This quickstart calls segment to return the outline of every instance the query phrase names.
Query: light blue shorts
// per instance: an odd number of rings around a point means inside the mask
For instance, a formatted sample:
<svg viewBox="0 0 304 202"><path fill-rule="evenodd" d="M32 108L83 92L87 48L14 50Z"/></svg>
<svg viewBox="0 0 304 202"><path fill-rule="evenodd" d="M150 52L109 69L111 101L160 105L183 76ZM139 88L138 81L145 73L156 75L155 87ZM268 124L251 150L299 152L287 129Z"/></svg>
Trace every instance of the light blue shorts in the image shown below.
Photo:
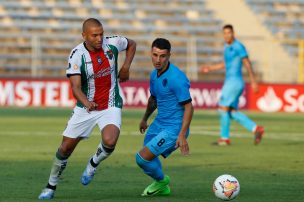
<svg viewBox="0 0 304 202"><path fill-rule="evenodd" d="M244 88L244 83L242 82L225 82L221 92L221 98L220 96L219 106L230 107L234 109L238 109L239 99L243 92Z"/></svg>
<svg viewBox="0 0 304 202"><path fill-rule="evenodd" d="M176 150L175 146L178 136L180 129L181 128L171 128L167 126L163 127L155 122L153 122L150 126L146 134L144 141L144 146L145 146L156 156L162 155L165 158L169 156L172 152ZM189 133L189 129L186 136L188 137Z"/></svg>

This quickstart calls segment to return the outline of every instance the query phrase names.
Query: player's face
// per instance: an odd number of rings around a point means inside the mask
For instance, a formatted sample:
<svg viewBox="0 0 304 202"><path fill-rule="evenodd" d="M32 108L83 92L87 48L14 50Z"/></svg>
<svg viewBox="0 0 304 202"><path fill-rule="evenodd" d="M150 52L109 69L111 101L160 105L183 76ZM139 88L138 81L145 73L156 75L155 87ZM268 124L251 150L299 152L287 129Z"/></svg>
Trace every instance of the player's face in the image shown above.
<svg viewBox="0 0 304 202"><path fill-rule="evenodd" d="M151 51L151 54L152 62L154 66L157 70L160 70L167 67L170 57L171 54L170 54L169 50L165 49L161 49L154 47L153 47Z"/></svg>
<svg viewBox="0 0 304 202"><path fill-rule="evenodd" d="M82 34L88 48L92 50L92 51L96 51L102 48L102 44L103 40L104 31L102 26L89 26Z"/></svg>
<svg viewBox="0 0 304 202"><path fill-rule="evenodd" d="M234 32L230 29L224 29L223 32L225 42L229 44L233 42L234 38Z"/></svg>

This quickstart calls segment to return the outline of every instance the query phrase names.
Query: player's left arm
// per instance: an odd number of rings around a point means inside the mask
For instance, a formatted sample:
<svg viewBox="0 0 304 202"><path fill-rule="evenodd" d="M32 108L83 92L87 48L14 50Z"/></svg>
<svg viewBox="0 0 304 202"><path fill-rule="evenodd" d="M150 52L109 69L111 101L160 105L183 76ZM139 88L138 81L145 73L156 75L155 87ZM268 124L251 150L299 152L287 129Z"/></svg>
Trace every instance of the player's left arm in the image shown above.
<svg viewBox="0 0 304 202"><path fill-rule="evenodd" d="M193 112L194 111L193 106L191 102L189 102L184 105L184 113L182 125L181 129L179 133L178 138L176 142L176 146L174 147L180 147L181 153L184 155L188 155L189 153L189 146L186 137L187 132L190 126L191 120L192 120Z"/></svg>
<svg viewBox="0 0 304 202"><path fill-rule="evenodd" d="M130 39L127 39L126 57L125 58L124 62L120 70L118 75L119 79L120 82L124 82L128 80L129 78L129 73L130 67L134 57L136 50L136 42Z"/></svg>
<svg viewBox="0 0 304 202"><path fill-rule="evenodd" d="M176 75L179 79L179 81L175 82L170 82L170 86L176 97L180 105L183 105L184 109L184 112L182 124L175 147L177 148L179 147L181 151L182 154L185 155L189 154L189 147L186 138L187 133L192 119L193 111L192 101L190 93L190 82L187 77L183 74Z"/></svg>
<svg viewBox="0 0 304 202"><path fill-rule="evenodd" d="M258 91L258 85L257 85L253 71L252 65L249 58L248 53L244 45L240 43L236 46L237 51L239 55L242 59L242 62L243 64L246 68L248 72L250 79L252 88L255 93L259 92Z"/></svg>
<svg viewBox="0 0 304 202"><path fill-rule="evenodd" d="M255 79L255 77L252 66L251 62L249 58L250 57L244 57L242 60L243 64L246 68L248 72L250 79L252 88L255 93L257 93L259 90L258 85Z"/></svg>

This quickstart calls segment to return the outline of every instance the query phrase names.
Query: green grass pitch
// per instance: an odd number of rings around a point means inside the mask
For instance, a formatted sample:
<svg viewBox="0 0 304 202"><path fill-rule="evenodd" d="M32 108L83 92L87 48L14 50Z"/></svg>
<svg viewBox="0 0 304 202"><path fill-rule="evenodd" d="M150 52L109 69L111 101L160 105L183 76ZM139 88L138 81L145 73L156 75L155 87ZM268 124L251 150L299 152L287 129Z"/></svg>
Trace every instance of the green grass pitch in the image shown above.
<svg viewBox="0 0 304 202"><path fill-rule="evenodd" d="M91 184L85 187L80 184L80 177L90 156L94 153L100 140L98 129L96 128L89 139L80 143L71 157L56 192L54 201L211 201L217 201L212 192L212 184L215 178L222 174L228 173L234 175L239 180L241 187L240 196L234 201L254 202L273 202L304 201L304 114L288 114L282 113L268 114L248 112L248 115L266 128L266 134L261 145L254 147L252 135L236 124L232 124L232 147L216 147L209 144L218 138L218 119L216 111L196 111L191 126L191 134L189 138L190 156L181 156L178 150L167 159L162 161L164 170L171 178L172 195L168 197L143 198L139 195L151 181L135 164L135 153L142 147L143 137L138 131L138 124L142 115L143 110L131 110L123 109L123 125L120 139L113 155L100 166ZM61 140L61 134L71 113L71 109L32 109L0 108L0 201L35 201L42 188L46 185L53 157Z"/></svg>

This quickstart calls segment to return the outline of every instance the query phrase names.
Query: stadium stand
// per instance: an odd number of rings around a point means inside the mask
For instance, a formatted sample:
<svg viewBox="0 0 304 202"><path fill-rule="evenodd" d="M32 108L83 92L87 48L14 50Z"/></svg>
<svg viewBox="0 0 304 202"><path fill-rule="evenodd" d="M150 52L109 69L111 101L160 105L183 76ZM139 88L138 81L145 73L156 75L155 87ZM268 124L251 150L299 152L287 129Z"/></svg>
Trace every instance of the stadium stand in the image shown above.
<svg viewBox="0 0 304 202"><path fill-rule="evenodd" d="M260 20L268 27L271 32L279 38L283 40L283 44L286 49L291 56L296 56L298 52L298 44L293 41L304 39L304 0L246 0L246 2L250 7L256 14L259 20Z"/></svg>
<svg viewBox="0 0 304 202"><path fill-rule="evenodd" d="M23 76L53 77L64 76L69 51L81 41L81 24L85 18L94 17L102 21L108 35L117 34L124 35L136 40L138 45L137 52L132 71L131 79L147 79L151 66L149 55L150 43L156 37L165 37L171 40L173 44L173 54L172 61L188 72L198 71L190 66L187 57L191 37L195 35L197 64L219 61L222 55L221 21L214 18L212 11L205 9L204 0L174 0L170 1L162 0L147 1L143 0L116 0L112 1L100 0L68 0L30 0L10 1L0 0L0 7L0 52L0 76ZM222 77L222 73L214 76Z"/></svg>

